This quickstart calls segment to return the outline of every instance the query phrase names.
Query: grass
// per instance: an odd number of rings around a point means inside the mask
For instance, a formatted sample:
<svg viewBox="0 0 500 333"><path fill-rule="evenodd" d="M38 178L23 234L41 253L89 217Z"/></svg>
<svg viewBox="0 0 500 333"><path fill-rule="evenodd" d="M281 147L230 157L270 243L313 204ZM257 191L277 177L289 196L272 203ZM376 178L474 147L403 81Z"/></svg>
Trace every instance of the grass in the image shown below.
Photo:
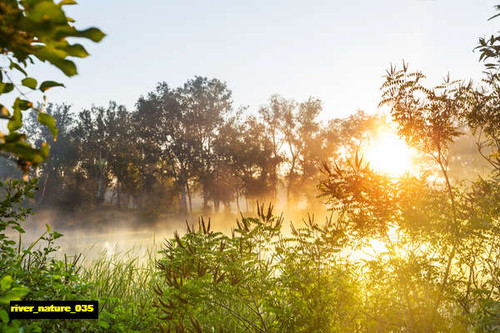
<svg viewBox="0 0 500 333"><path fill-rule="evenodd" d="M155 267L156 257L153 245L147 251L145 256L140 256L133 249L126 252L109 255L106 251L102 251L101 255L82 264L82 279L92 285L90 295L92 300L99 300L100 313L98 322L99 328L110 331L145 332L157 332L159 323L158 309L154 305L154 296L153 287L156 283Z"/></svg>

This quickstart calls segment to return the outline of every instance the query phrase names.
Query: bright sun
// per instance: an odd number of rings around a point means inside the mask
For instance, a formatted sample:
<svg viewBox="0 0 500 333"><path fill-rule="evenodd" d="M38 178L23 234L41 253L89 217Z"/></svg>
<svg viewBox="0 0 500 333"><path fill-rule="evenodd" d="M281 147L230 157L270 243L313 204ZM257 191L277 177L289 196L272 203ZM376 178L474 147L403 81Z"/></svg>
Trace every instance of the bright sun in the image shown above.
<svg viewBox="0 0 500 333"><path fill-rule="evenodd" d="M398 176L410 171L412 164L412 151L404 141L395 133L389 129L385 129L380 131L376 137L370 142L366 148L364 156L366 160L374 170L391 175Z"/></svg>

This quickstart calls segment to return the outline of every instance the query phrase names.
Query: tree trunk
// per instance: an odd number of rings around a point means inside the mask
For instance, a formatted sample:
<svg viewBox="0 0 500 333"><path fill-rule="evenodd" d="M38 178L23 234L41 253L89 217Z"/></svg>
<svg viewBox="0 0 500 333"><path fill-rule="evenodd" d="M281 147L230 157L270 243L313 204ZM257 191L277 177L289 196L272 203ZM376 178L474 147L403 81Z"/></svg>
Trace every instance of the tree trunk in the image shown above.
<svg viewBox="0 0 500 333"><path fill-rule="evenodd" d="M210 211L208 204L208 191L205 184L203 184L203 213L209 213Z"/></svg>
<svg viewBox="0 0 500 333"><path fill-rule="evenodd" d="M102 188L103 176L103 172L101 156L101 151L99 151L99 164L98 162L99 172L98 188L97 197L97 205L100 206L101 206Z"/></svg>
<svg viewBox="0 0 500 333"><path fill-rule="evenodd" d="M101 202L102 188L102 172L100 172L98 184L97 202L97 205L100 206L101 206Z"/></svg>
<svg viewBox="0 0 500 333"><path fill-rule="evenodd" d="M188 183L186 180L186 186L188 198L189 206L189 211L192 215L193 210L192 212L192 198L190 188Z"/></svg>
<svg viewBox="0 0 500 333"><path fill-rule="evenodd" d="M241 211L239 203L239 192L237 189L236 194L236 199L237 213L240 213Z"/></svg>
<svg viewBox="0 0 500 333"><path fill-rule="evenodd" d="M39 202L40 205L43 202L45 194L46 187L49 175L49 173L47 172L44 182L41 196Z"/></svg>
<svg viewBox="0 0 500 333"><path fill-rule="evenodd" d="M117 181L117 207L119 208L121 207L120 192L120 183L121 182Z"/></svg>
<svg viewBox="0 0 500 333"><path fill-rule="evenodd" d="M186 189L185 184L182 184L181 189L181 204L183 213L187 214L187 200Z"/></svg>
<svg viewBox="0 0 500 333"><path fill-rule="evenodd" d="M180 176L181 194L181 200L182 210L184 214L187 214L187 193L186 187L187 189L187 183L185 179L184 171L182 168L180 171Z"/></svg>

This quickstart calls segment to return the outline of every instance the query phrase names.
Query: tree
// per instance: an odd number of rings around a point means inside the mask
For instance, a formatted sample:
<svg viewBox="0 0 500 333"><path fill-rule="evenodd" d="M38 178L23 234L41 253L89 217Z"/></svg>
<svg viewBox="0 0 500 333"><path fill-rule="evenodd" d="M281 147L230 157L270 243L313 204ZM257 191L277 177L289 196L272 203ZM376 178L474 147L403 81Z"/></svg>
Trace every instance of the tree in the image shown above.
<svg viewBox="0 0 500 333"><path fill-rule="evenodd" d="M213 155L214 166L213 171L209 178L208 190L210 198L213 200L215 213L218 213L222 202L225 206L226 210L229 210L231 201L236 200L237 209L240 211L239 200L240 196L243 192L244 188L243 180L239 177L240 157L241 150L245 149L242 143L242 136L243 124L237 121L240 115L239 113L233 117L231 117L219 128L217 137L213 141Z"/></svg>
<svg viewBox="0 0 500 333"><path fill-rule="evenodd" d="M193 177L194 166L192 157L194 153L193 141L190 135L188 128L185 123L186 120L182 109L176 95L176 91L172 89L165 83L160 83L154 92L150 92L146 97L141 97L137 103L137 110L135 114L138 125L144 130L141 137L141 143L155 150L157 155L160 159L160 163L167 166L167 170L174 179L180 191L181 197L181 208L184 213L188 213L188 199L191 195L190 181Z"/></svg>
<svg viewBox="0 0 500 333"><path fill-rule="evenodd" d="M78 150L72 133L75 119L73 114L69 105L64 104L58 105L49 104L46 112L54 118L58 127L58 139L51 144L51 156L37 169L32 171L33 174L41 178L41 191L39 200L39 204L43 202L47 196L53 198L59 203L67 197L68 193L65 193L66 187L70 183L69 179L73 174L78 162L79 156ZM26 129L30 133L34 146L40 146L43 142L47 142L53 136L48 128L38 126L37 117L36 113L32 112L26 123Z"/></svg>
<svg viewBox="0 0 500 333"><path fill-rule="evenodd" d="M320 161L328 154L324 154L325 143L322 137L320 124L317 119L322 109L322 104L319 99L309 98L308 100L299 104L296 117L297 119L297 148L298 153L297 162L298 171L296 182L291 186L291 190L297 200L303 196L307 199L309 208L311 208L316 198L315 187L319 180Z"/></svg>
<svg viewBox="0 0 500 333"><path fill-rule="evenodd" d="M108 108L94 106L90 109L81 111L78 115L77 125L74 130L74 136L78 143L79 155L79 169L86 180L82 185L86 187L85 191L90 198L99 206L104 199L104 194L111 177L108 164L109 156L111 153L110 147L106 144L112 140L108 127L110 121L114 116L115 110L118 106L114 103L110 103Z"/></svg>
<svg viewBox="0 0 500 333"><path fill-rule="evenodd" d="M214 205L217 212L221 193L224 198L223 202L229 207L229 201L236 197L237 210L240 210L239 203L240 194L245 196L247 201L246 207L248 211L248 200L275 199L274 194L276 186L276 172L280 159L273 158L273 143L265 132L265 126L253 115L238 121L236 116L222 127L217 138L214 142L214 149L215 159L218 163L214 189L218 192L214 200Z"/></svg>
<svg viewBox="0 0 500 333"><path fill-rule="evenodd" d="M10 0L0 2L0 54L10 66L0 68L0 96L15 91L18 95L10 109L4 105L0 105L0 117L7 120L8 135L1 133L0 152L17 159L18 166L26 173L30 166L37 166L46 159L49 153L49 147L45 141L37 148L28 143L26 134L20 132L22 125L22 111L32 109L39 113L37 119L40 124L47 126L55 139L57 135L56 120L41 108L34 107L33 103L27 99L23 89L46 91L52 87L63 85L53 81L45 81L39 84L35 78L29 76L27 71L31 65L35 64L35 59L44 62L48 62L60 70L67 76L73 76L77 74L76 64L69 57L77 57L82 58L89 55L81 44L72 44L67 40L72 37L87 39L98 42L105 36L99 29L95 28L80 30L73 25L73 20L66 16L62 6L76 4L74 0L64 0L56 3L52 0ZM15 73L24 76L20 85L14 83Z"/></svg>
<svg viewBox="0 0 500 333"><path fill-rule="evenodd" d="M471 130L478 136L477 145L479 152L496 170L500 170L500 126L497 125L500 123L500 78L499 74L500 66L500 34L497 33L488 39L482 38L479 39L479 45L476 49L480 50L480 61L485 62L486 71L485 72L486 76L481 87L477 88L469 87L468 91L468 95L463 106L463 111L461 115ZM494 7L500 11L500 4ZM500 13L490 18L491 19L498 17Z"/></svg>
<svg viewBox="0 0 500 333"><path fill-rule="evenodd" d="M275 169L271 171L271 194L274 202L277 197L278 185L279 181L278 176L279 168L284 161L284 157L281 150L284 143L284 139L282 133L283 124L285 115L286 112L293 107L293 101L288 101L280 96L278 95L273 95L270 99L268 105L259 109L259 114L263 121L265 133L264 133L271 144L272 152L271 158L277 162Z"/></svg>
<svg viewBox="0 0 500 333"><path fill-rule="evenodd" d="M386 80L382 86L382 100L381 105L388 104L391 108L391 115L398 126L398 132L409 144L426 154L436 162L441 171L448 194L451 211L449 223L451 232L457 236L460 232L460 224L457 218L458 210L453 188L448 175L448 150L450 143L462 134L459 130L459 117L463 99L471 84L464 85L462 81L451 81L448 75L444 80L443 84L432 89L426 88L419 82L426 77L420 72L409 72L407 64L403 63L403 69L398 71L394 66L387 73ZM447 256L446 270L444 275L440 292L435 305L436 309L440 304L444 291L447 286L452 263L457 250L459 238L454 236L451 249Z"/></svg>
<svg viewBox="0 0 500 333"><path fill-rule="evenodd" d="M152 92L145 98L140 98L137 104L137 114L141 126L146 129L146 136L150 144L156 147L165 162L169 164L169 170L176 181L181 191L181 201L184 212L192 211L191 199L194 192L195 180L200 184L203 196L204 208L208 209L209 187L213 180L215 163L213 152L213 143L220 128L224 122L224 117L231 111L231 92L224 83L216 79L209 79L202 77L196 77L187 81L183 87L172 89L165 83L158 84L156 91Z"/></svg>
<svg viewBox="0 0 500 333"><path fill-rule="evenodd" d="M275 180L273 192L276 198L278 182L278 175L281 171L284 175L284 183L288 205L295 206L304 193L304 186L308 186L313 174L317 175L322 147L321 139L319 135L320 127L317 117L322 108L320 99L309 98L306 102L299 103L290 99L286 99L278 95L273 95L270 99L268 105L261 107L259 113L265 126L265 133L272 145L272 156L278 163L274 174ZM310 186L307 192L313 192Z"/></svg>
<svg viewBox="0 0 500 333"><path fill-rule="evenodd" d="M194 158L193 162L196 166L194 173L198 181L202 185L203 207L204 212L208 210L209 190L215 170L215 164L213 150L213 142L225 120L232 108L231 92L225 83L217 79L209 79L205 77L196 76L195 78L186 82L183 87L177 90L178 98L183 111L184 118L182 122L188 131L184 135L190 135L193 144Z"/></svg>

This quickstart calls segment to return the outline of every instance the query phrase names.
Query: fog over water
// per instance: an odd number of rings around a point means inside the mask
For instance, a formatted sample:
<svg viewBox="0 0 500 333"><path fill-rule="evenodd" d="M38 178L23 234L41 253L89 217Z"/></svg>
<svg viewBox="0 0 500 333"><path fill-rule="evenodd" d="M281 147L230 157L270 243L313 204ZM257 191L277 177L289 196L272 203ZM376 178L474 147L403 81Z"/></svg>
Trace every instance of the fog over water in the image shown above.
<svg viewBox="0 0 500 333"><path fill-rule="evenodd" d="M110 210L95 211L87 213L81 212L70 214L53 209L38 211L23 224L26 233L22 235L23 246L28 246L45 232L47 223L54 230L64 235L55 241L55 245L60 247L57 253L61 256L72 256L81 254L90 260L98 256L130 253L143 257L149 253L159 251L164 241L172 237L176 230L181 234L186 231L186 221L191 226L196 226L200 215L193 214L187 217L173 216L160 216L153 220L147 220L129 212ZM203 217L207 220L210 218L212 230L230 234L232 228L236 226L236 219L242 217L234 213L226 213L212 214ZM292 212L288 211L284 217L282 231L289 234L291 221L297 227L302 227L302 220L308 218L307 212L301 211ZM315 213L314 218L319 224L323 222L328 212L326 207ZM242 214L249 217L256 216L255 211ZM283 210L275 208L274 213L280 215ZM46 245L46 241L40 241L38 245L42 247Z"/></svg>
<svg viewBox="0 0 500 333"><path fill-rule="evenodd" d="M87 215L80 213L70 215L54 210L47 210L37 212L27 220L23 227L27 232L23 236L23 242L25 246L36 240L42 234L46 231L46 224L64 235L55 241L55 245L60 246L58 254L77 255L81 253L89 259L99 255L106 254L110 255L130 251L141 253L158 245L166 238L170 237L176 229L182 230L186 223L181 220L172 218L168 218L160 222L151 222L143 224L137 222L137 217L126 213L108 212L93 212Z"/></svg>

